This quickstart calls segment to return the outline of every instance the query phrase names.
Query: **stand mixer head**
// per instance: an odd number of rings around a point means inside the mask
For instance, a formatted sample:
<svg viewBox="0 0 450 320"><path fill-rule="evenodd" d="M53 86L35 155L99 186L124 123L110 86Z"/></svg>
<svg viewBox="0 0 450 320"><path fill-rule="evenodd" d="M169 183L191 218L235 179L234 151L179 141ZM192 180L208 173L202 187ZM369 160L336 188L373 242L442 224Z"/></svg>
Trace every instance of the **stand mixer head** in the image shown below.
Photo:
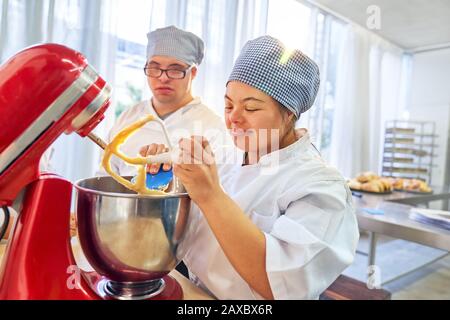
<svg viewBox="0 0 450 320"><path fill-rule="evenodd" d="M84 138L104 117L104 112L108 107L111 94L111 89L88 63L85 57L79 53L66 47L55 44L46 44L28 48L18 53L0 67L0 126L2 130L2 138L0 142L0 205L11 205L24 186L37 179L39 175L39 160L47 148L63 133L69 134L75 131Z"/></svg>
<svg viewBox="0 0 450 320"><path fill-rule="evenodd" d="M90 263L96 268L96 272L84 273L77 269L70 243L69 221L73 187L70 182L56 175L39 173L39 160L47 148L62 134L75 132L85 138L103 118L103 114L110 103L111 89L89 64L83 55L67 47L55 44L44 44L28 48L18 53L0 67L0 125L2 129L0 145L0 207L15 205L18 209L19 215L9 240L0 270L0 299L142 299L160 293L155 299L178 299L182 297L181 287L172 278L165 276L176 263L173 253L184 228L185 213L190 201L183 193L162 199L141 198L122 189L106 178L87 179L77 183L77 212L80 225L80 241ZM150 221L158 226L154 235L168 250L158 252L167 256L153 259L144 254L142 259L125 255L127 251L114 245L129 246L131 242L123 241L123 237L132 235L133 227L143 221L146 226ZM114 211L104 205L113 206ZM70 285L75 276L76 281Z"/></svg>

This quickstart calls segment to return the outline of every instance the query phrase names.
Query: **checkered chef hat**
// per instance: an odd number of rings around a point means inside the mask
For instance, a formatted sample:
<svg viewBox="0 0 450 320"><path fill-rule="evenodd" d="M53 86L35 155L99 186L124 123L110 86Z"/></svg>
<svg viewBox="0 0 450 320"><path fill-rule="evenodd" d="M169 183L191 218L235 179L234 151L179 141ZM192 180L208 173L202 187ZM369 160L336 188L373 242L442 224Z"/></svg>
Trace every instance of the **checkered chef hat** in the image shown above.
<svg viewBox="0 0 450 320"><path fill-rule="evenodd" d="M273 98L286 108L293 112L298 119L300 114L306 112L314 103L320 84L320 75L318 66L313 60L298 50L289 50L278 40L270 36L263 36L247 42L236 61L228 81L239 81L258 89L262 91Z"/></svg>
<svg viewBox="0 0 450 320"><path fill-rule="evenodd" d="M199 37L192 33L179 29L174 26L164 27L166 28L157 29L147 34L148 41L147 50L147 59L157 55L173 57L184 62L190 66L193 64L200 65L204 56L204 42Z"/></svg>

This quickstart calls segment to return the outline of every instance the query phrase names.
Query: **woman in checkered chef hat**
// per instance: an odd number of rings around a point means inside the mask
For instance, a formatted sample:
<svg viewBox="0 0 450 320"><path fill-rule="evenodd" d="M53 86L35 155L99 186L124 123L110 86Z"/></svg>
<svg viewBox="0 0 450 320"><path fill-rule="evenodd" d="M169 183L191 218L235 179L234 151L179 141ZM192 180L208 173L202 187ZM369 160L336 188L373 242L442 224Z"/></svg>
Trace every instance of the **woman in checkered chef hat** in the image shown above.
<svg viewBox="0 0 450 320"><path fill-rule="evenodd" d="M307 129L295 131L295 121L313 105L320 83L319 69L316 63L299 50L289 50L278 40L268 35L247 42L235 63L226 88L224 117L235 146L243 155L237 163L228 164L213 155L207 139L195 137L179 142L183 159L204 160L202 164L174 164L174 171L185 187L194 203L189 219L190 226L179 248L179 255L188 267L192 281L219 299L316 299L341 273L353 260L359 235L351 194L343 177L333 168L327 166L311 143ZM191 148L197 144L203 153L194 153Z"/></svg>

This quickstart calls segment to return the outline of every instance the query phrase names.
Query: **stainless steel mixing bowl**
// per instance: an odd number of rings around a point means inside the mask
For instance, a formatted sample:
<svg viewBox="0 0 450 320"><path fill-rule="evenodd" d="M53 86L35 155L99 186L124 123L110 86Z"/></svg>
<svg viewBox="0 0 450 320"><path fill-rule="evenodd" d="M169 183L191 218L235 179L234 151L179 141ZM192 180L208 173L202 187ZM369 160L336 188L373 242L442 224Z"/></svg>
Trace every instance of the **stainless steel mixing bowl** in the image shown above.
<svg viewBox="0 0 450 320"><path fill-rule="evenodd" d="M165 196L141 196L122 186L110 177L100 177L81 180L75 183L76 195L76 210L78 225L79 238L84 253L89 262L98 273L113 281L122 282L139 282L160 279L174 268L178 262L176 255L177 246L183 235L190 207L190 199L187 193L176 193Z"/></svg>

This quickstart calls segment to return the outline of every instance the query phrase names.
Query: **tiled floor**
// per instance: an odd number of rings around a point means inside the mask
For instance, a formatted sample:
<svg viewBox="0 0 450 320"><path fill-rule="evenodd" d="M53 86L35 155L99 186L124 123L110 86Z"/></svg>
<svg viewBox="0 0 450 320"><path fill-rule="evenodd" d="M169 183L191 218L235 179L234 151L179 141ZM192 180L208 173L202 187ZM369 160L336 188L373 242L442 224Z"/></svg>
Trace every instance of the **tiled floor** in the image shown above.
<svg viewBox="0 0 450 320"><path fill-rule="evenodd" d="M424 300L428 299L449 300L450 298L450 255L433 264L393 282L388 285L387 289L393 293L393 299L417 299Z"/></svg>
<svg viewBox="0 0 450 320"><path fill-rule="evenodd" d="M444 257L428 265L386 284L382 287L392 292L392 299L431 299L446 300L450 299L450 255L445 255L445 252L414 244L410 242L403 242L404 250L397 249L393 254L391 265L393 264L397 270L389 270L384 274L396 274L401 274L402 264L409 268L416 262L418 267L424 262L430 261L435 257ZM386 248L395 248L402 244L402 240L398 240L383 236L378 236L378 246ZM360 277L362 272L367 268L367 257L359 255L355 262L360 264L359 271L354 265L352 271L356 278ZM361 235L358 251L364 253L368 251L369 243L367 234L363 233ZM380 253L378 256L377 264L387 264L386 253L384 258ZM409 259L405 256L405 252L409 254ZM430 259L426 261L427 253ZM415 247L418 250L410 250Z"/></svg>

